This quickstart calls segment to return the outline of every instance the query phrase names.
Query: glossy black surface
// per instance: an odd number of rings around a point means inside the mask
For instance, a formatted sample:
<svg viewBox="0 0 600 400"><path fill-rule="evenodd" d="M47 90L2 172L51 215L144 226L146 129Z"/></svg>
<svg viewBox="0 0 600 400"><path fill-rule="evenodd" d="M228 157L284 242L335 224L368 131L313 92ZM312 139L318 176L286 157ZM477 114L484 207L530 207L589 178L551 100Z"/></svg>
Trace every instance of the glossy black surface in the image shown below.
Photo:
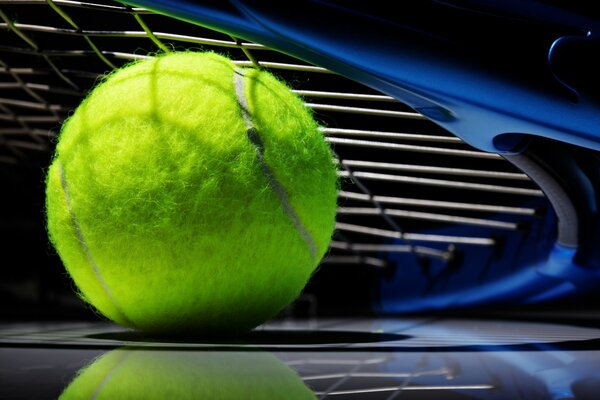
<svg viewBox="0 0 600 400"><path fill-rule="evenodd" d="M343 318L274 321L245 336L233 339L185 338L152 338L105 323L4 324L0 328L0 398L16 399L65 397L70 398L185 398L256 398L399 399L594 399L600 384L600 327L596 318L571 319L560 322L549 322L538 315L521 320L468 318L458 319L434 318L353 319Z"/></svg>

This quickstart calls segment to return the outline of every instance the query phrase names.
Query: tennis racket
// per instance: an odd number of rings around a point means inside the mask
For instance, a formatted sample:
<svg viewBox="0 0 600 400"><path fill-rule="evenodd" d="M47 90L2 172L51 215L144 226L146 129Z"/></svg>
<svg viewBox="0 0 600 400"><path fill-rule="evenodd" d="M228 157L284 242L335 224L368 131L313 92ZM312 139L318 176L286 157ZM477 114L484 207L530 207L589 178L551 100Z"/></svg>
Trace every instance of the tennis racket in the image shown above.
<svg viewBox="0 0 600 400"><path fill-rule="evenodd" d="M599 282L597 190L600 113L592 58L598 19L585 16L586 6L526 1L491 4L475 1L431 1L402 6L400 15L386 2L295 1L278 6L266 1L160 1L138 0L132 2L49 0L0 0L2 39L0 46L0 121L0 163L7 176L18 176L23 170L39 172L48 162L61 122L93 86L98 77L128 62L160 52L187 50L224 52L240 65L268 69L289 83L315 114L340 163L341 187L336 231L330 251L302 297L310 309L344 304L349 311L366 304L370 311L389 313L452 309L493 304L533 303L588 292Z"/></svg>

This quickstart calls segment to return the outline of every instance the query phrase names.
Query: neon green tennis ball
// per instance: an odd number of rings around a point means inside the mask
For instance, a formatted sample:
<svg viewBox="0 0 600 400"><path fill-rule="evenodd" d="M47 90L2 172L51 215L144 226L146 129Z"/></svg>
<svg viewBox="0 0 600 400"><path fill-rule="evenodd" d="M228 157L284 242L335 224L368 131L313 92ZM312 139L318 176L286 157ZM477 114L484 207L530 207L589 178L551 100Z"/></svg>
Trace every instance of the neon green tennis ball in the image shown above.
<svg viewBox="0 0 600 400"><path fill-rule="evenodd" d="M270 353L253 351L233 352L144 350L140 349L130 350L125 348L115 350L103 355L81 371L63 392L60 396L60 400L77 399L215 399L250 399L263 400L284 399L289 400L298 399L307 400L316 398L295 371L288 367L280 360Z"/></svg>
<svg viewBox="0 0 600 400"><path fill-rule="evenodd" d="M212 53L175 53L130 64L107 77L97 86L63 125L53 161L48 171L46 193L47 222L50 239L83 298L110 319L122 325L152 332L179 332L212 333L246 331L274 316L299 295L328 247L334 227L337 189L336 167L331 152L310 112L290 89L267 72L248 68L237 68L228 58Z"/></svg>

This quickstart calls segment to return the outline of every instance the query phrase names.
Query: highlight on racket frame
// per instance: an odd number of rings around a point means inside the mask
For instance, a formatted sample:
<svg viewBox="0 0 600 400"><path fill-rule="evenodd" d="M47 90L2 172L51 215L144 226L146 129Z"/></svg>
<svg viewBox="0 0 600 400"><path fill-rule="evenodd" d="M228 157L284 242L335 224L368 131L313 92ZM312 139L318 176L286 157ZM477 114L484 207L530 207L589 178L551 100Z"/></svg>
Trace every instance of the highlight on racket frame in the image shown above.
<svg viewBox="0 0 600 400"><path fill-rule="evenodd" d="M331 297L364 293L373 312L392 313L500 303L532 303L592 289L599 282L600 256L594 244L598 236L597 195L599 144L594 92L580 82L587 72L575 75L560 55L591 47L582 31L585 20L558 11L538 13L547 22L526 19L523 10L500 5L496 11L475 1L436 2L407 6L403 15L390 14L385 1L369 2L369 8L349 9L338 1L292 2L296 6L274 6L261 1L201 2L132 1L129 5L106 0L85 2L66 0L0 0L0 89L0 168L10 171L46 167L60 125L101 75L129 61L172 50L212 50L229 54L238 65L268 69L289 82L321 122L323 133L339 159L341 184L336 232L329 252L314 278L333 284L339 274L356 283L348 288L331 287ZM491 40L492 49L473 56L482 40ZM533 1L518 3L539 11L542 6ZM504 26L503 43L493 33ZM482 34L475 39L469 29L478 28ZM453 17L452 29L441 22Z"/></svg>

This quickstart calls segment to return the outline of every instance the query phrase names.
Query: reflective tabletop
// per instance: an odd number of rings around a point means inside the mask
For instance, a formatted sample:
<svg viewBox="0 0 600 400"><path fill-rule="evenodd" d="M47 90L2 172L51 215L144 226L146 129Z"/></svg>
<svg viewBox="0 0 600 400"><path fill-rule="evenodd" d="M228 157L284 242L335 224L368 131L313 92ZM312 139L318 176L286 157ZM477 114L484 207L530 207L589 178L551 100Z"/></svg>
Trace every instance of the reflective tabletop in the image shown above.
<svg viewBox="0 0 600 400"><path fill-rule="evenodd" d="M301 399L596 399L600 389L600 327L596 320L559 322L550 322L542 318L502 319L422 317L404 318L345 318L283 319L271 322L242 337L231 339L149 337L105 322L25 323L3 324L0 328L0 398L21 399L37 398L94 399L134 398Z"/></svg>

